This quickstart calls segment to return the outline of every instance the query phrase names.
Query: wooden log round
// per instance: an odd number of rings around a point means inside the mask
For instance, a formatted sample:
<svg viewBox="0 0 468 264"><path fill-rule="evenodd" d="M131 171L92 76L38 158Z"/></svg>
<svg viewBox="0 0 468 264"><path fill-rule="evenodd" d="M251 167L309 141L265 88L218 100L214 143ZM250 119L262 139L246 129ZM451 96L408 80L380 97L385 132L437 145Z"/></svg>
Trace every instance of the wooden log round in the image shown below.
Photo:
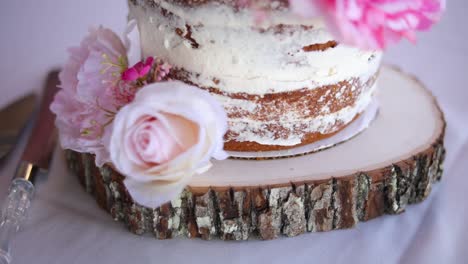
<svg viewBox="0 0 468 264"><path fill-rule="evenodd" d="M422 201L429 195L433 183L441 179L445 151L443 141L446 121L435 99L416 79L394 68L384 67L381 72L378 99L381 105L380 114L370 128L352 140L318 153L293 158L273 160L231 160L216 162L209 172L194 179L177 199L156 209L145 208L134 202L123 184L124 177L109 166L97 168L92 155L67 151L67 160L70 167L77 175L87 191L94 195L100 207L108 211L115 220L123 221L134 234L152 233L157 239L166 239L181 236L206 239L219 238L225 240L246 240L250 238L273 239L282 235L295 236L308 232L316 232L353 227L360 221L366 221L385 214L397 214L403 212L409 204Z"/></svg>

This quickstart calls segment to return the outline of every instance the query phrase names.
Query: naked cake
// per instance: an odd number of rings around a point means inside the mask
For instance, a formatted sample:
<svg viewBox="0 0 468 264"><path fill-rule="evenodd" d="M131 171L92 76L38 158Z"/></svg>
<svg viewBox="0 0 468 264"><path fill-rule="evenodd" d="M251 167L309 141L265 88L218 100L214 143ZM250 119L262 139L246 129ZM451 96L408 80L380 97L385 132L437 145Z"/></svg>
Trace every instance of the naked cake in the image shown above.
<svg viewBox="0 0 468 264"><path fill-rule="evenodd" d="M60 75L60 89L50 107L55 114L62 148L67 150L67 162L87 191L94 195L99 205L136 234L152 233L158 240L181 236L206 239L245 240L255 237L266 239L353 227L358 223L386 214L402 213L409 204L424 200L431 192L432 184L441 179L445 154L444 142L445 120L435 99L416 78L392 67L380 67L382 52L387 46L404 38L415 41L415 32L427 29L438 20L445 6L445 0L372 1L332 0L128 0L129 14L127 27L122 37L105 27L92 28L80 44L69 49L70 56Z"/></svg>
<svg viewBox="0 0 468 264"><path fill-rule="evenodd" d="M130 18L138 20L143 56L150 56L155 54L172 65L171 78L191 84L208 91L223 105L228 115L229 128L225 138L225 149L237 151L260 151L284 149L315 142L334 135L356 119L370 103L376 87L376 81L381 59L381 51L364 51L357 48L339 44L327 30L321 18L304 19L292 16L285 1L270 1L271 18L260 21L255 10L237 5L235 1L129 0Z"/></svg>

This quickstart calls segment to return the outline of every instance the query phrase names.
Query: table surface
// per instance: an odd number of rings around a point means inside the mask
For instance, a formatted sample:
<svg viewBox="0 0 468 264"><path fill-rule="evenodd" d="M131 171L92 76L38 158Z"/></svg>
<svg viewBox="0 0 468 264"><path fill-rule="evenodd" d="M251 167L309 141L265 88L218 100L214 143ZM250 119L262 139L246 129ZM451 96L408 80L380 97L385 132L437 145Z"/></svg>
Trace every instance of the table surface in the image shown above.
<svg viewBox="0 0 468 264"><path fill-rule="evenodd" d="M179 263L183 262L200 263L255 263L259 262L280 263L302 263L315 261L319 263L464 263L468 257L468 229L464 226L468 218L468 204L465 194L468 181L465 177L468 170L468 86L468 53L464 44L468 42L468 28L465 14L468 9L468 1L454 0L448 2L448 10L442 22L430 32L421 35L416 46L405 42L388 50L385 60L413 73L429 87L437 97L445 112L448 125L446 144L448 151L443 181L437 185L429 199L421 204L411 206L407 212L398 216L385 216L366 223L360 223L355 229L322 233L309 233L298 237L267 241L231 242L178 239L165 241L159 241L147 236L140 237L129 233L122 224L114 222L107 213L99 209L89 195L83 191L77 180L66 170L61 152L55 152L53 167L47 181L38 184L36 199L32 206L29 219L14 241L13 252L16 263ZM58 67L67 59L66 47L78 44L90 25L102 24L119 32L123 31L126 20L127 9L125 0L86 0L74 1L52 0L0 1L0 74L1 86L0 107L28 92L39 91L48 71L54 67ZM5 196L9 177L13 174L20 150L19 145L16 152L0 165L0 200Z"/></svg>

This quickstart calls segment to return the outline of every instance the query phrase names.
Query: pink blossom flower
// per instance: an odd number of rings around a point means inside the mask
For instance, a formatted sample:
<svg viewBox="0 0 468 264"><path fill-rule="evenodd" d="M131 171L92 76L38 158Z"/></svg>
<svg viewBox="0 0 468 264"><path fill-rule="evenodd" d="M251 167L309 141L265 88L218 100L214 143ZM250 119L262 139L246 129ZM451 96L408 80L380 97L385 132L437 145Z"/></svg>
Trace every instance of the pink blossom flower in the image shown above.
<svg viewBox="0 0 468 264"><path fill-rule="evenodd" d="M59 130L62 147L80 152L90 152L96 155L97 164L102 164L108 160L109 156L103 143L109 133L107 125L112 121L112 116L117 110L116 102L113 97L109 95L109 88L118 82L122 70L126 68L126 50L118 36L109 29L101 28L91 29L88 36L82 41L80 47L69 48L70 56L60 75L61 88L50 108L56 115L56 124Z"/></svg>
<svg viewBox="0 0 468 264"><path fill-rule="evenodd" d="M307 17L316 16L319 10L323 13L327 20L330 28L337 36L339 40L346 44L355 45L364 49L385 49L388 44L397 42L404 37L414 42L416 39L415 35L416 31L425 30L429 29L435 22L439 20L442 12L445 8L445 0L290 0L292 10Z"/></svg>
<svg viewBox="0 0 468 264"><path fill-rule="evenodd" d="M147 76L151 69L153 65L154 58L152 57L148 57L145 62L141 61L136 64L132 67L126 70L122 73L122 80L127 81L135 81L139 79L144 78Z"/></svg>
<svg viewBox="0 0 468 264"><path fill-rule="evenodd" d="M127 105L120 110L115 118L109 148L112 162L120 172L126 176L124 183L135 201L142 205L155 208L175 198L188 183L194 174L205 172L211 166L210 158L224 159L228 156L223 150L223 137L227 130L227 116L221 105L207 92L177 81L150 84L138 91L133 102Z"/></svg>

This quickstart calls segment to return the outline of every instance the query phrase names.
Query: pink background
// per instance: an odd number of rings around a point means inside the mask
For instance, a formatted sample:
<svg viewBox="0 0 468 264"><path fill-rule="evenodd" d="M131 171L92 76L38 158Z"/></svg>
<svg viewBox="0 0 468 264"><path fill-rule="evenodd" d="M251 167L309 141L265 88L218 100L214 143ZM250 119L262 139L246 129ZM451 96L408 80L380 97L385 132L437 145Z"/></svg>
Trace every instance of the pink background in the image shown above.
<svg viewBox="0 0 468 264"><path fill-rule="evenodd" d="M468 56L467 50L468 32L466 15L468 1L454 0L448 2L448 11L442 22L430 32L420 35L419 42L415 47L405 42L389 50L385 60L417 75L437 96L445 112L448 123L447 140L448 153L444 181L437 186L428 201L420 205L412 206L408 212L400 216L389 216L359 225L356 229L319 234L307 234L296 238L282 239L276 241L237 243L194 241L185 240L157 241L147 237L140 237L129 234L120 223L114 223L108 215L99 209L64 167L62 157L58 151L48 182L40 184L28 223L15 242L15 256L18 263L178 263L182 261L210 263L246 263L262 261L273 263L307 262L360 263L417 263L466 263L467 256L468 230L465 226L468 219L468 205L466 193L468 164ZM47 72L54 67L59 67L66 59L66 47L77 44L87 31L88 26L102 24L122 33L126 20L127 9L125 0L83 0L75 1L53 0L2 0L0 4L0 74L1 86L0 107L23 94L40 89ZM0 171L0 198L4 196L9 178L17 161L18 151Z"/></svg>

